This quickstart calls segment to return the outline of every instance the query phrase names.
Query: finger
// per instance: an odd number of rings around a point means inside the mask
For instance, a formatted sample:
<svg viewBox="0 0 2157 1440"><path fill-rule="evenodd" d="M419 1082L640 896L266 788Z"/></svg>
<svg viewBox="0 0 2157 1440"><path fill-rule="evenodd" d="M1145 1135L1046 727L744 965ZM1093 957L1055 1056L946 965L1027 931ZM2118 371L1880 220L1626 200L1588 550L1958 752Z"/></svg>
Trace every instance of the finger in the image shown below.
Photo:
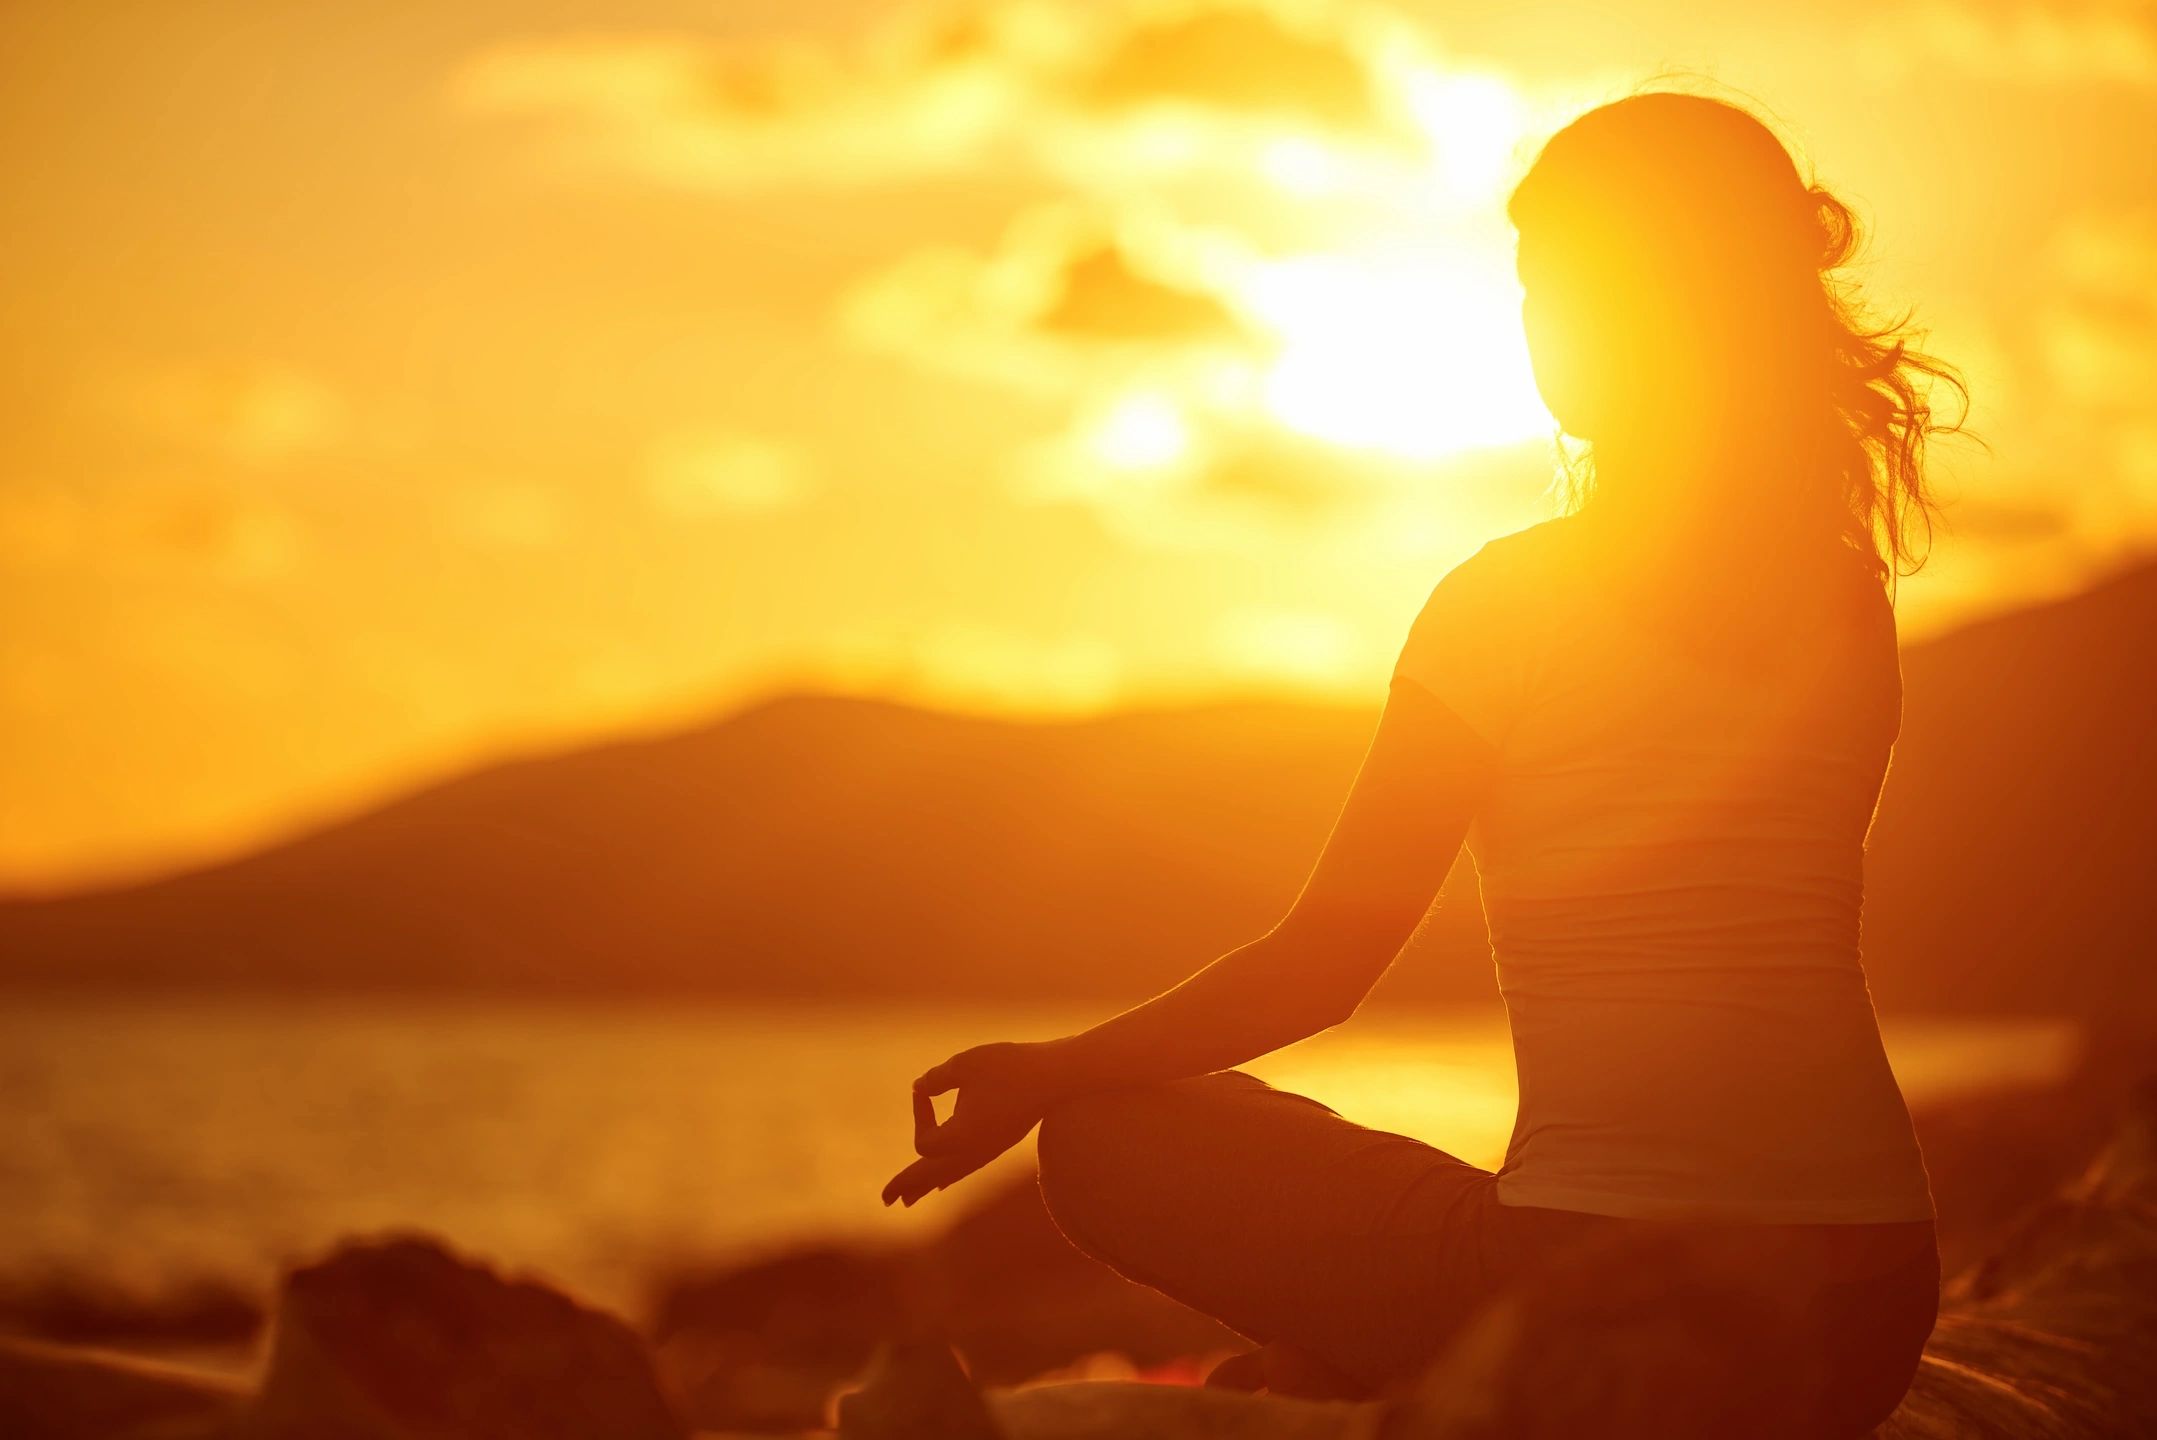
<svg viewBox="0 0 2157 1440"><path fill-rule="evenodd" d="M910 1188L911 1193L903 1197L905 1205L910 1206L928 1194L945 1189L978 1170L993 1157L993 1153L975 1153L936 1157L920 1163L922 1168Z"/></svg>
<svg viewBox="0 0 2157 1440"><path fill-rule="evenodd" d="M917 1160L900 1171L889 1180L881 1192L882 1203L887 1207L897 1201L919 1193L926 1161Z"/></svg>
<svg viewBox="0 0 2157 1440"><path fill-rule="evenodd" d="M929 1094L917 1088L912 1093L913 1131L913 1142L916 1153L924 1155L928 1153L939 1125L933 1101Z"/></svg>
<svg viewBox="0 0 2157 1440"><path fill-rule="evenodd" d="M981 1150L991 1138L982 1133L982 1125L978 1118L971 1119L954 1112L952 1118L931 1127L927 1132L917 1131L915 1145L917 1153L926 1158L947 1157Z"/></svg>
<svg viewBox="0 0 2157 1440"><path fill-rule="evenodd" d="M926 1188L905 1203L909 1205L930 1193L944 1190L983 1166L988 1157L973 1155L940 1157L939 1167L922 1176Z"/></svg>
<svg viewBox="0 0 2157 1440"><path fill-rule="evenodd" d="M977 1168L980 1162L957 1157L933 1157L916 1161L894 1176L884 1189L883 1198L887 1206L897 1200L909 1207L928 1194L944 1188Z"/></svg>
<svg viewBox="0 0 2157 1440"><path fill-rule="evenodd" d="M959 1086L969 1065L970 1051L966 1051L953 1056L925 1072L914 1081L914 1090L925 1095L941 1095Z"/></svg>
<svg viewBox="0 0 2157 1440"><path fill-rule="evenodd" d="M881 1203L888 1208L906 1191L909 1183L908 1172L913 1168L909 1166L889 1179L880 1193Z"/></svg>

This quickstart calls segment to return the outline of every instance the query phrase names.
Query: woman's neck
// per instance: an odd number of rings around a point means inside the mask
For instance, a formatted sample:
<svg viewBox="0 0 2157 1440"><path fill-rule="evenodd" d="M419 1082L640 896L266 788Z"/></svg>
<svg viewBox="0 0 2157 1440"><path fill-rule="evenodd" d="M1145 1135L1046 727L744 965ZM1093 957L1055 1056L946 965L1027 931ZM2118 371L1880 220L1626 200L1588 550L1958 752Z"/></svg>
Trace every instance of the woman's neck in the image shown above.
<svg viewBox="0 0 2157 1440"><path fill-rule="evenodd" d="M1594 486L1581 512L1609 598L1653 628L1670 633L1687 649L1741 663L1777 654L1795 624L1818 614L1823 599L1841 586L1843 551L1835 525L1805 509L1807 498L1822 493L1800 469L1799 451L1702 445L1648 448L1596 446Z"/></svg>

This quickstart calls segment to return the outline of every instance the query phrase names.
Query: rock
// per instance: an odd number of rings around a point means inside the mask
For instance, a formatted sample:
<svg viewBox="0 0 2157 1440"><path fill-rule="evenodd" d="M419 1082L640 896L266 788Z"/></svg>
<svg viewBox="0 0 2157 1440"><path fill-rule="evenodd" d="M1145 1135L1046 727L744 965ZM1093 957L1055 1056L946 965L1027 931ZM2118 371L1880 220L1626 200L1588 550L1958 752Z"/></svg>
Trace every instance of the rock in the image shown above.
<svg viewBox="0 0 2157 1440"><path fill-rule="evenodd" d="M2012 1087L1944 1100L1916 1111L1914 1117L1937 1205L1943 1265L1949 1275L1959 1274L1997 1252L2033 1208L2046 1202L2112 1140L2120 1122L2120 1104L2148 1071L2151 1036L2157 1034L2157 1020L2129 1014L2084 1027L2073 1067L2054 1083L2026 1088Z"/></svg>
<svg viewBox="0 0 2157 1440"><path fill-rule="evenodd" d="M935 1341L909 1341L890 1344L879 1353L860 1389L840 1399L838 1433L842 1440L1003 1440L982 1398L948 1346Z"/></svg>
<svg viewBox="0 0 2157 1440"><path fill-rule="evenodd" d="M768 1431L814 1427L824 1423L830 1397L840 1385L858 1375L883 1341L904 1331L908 1320L908 1265L903 1257L874 1250L825 1245L782 1252L711 1276L676 1282L660 1296L653 1325L662 1370L696 1424Z"/></svg>
<svg viewBox="0 0 2157 1440"><path fill-rule="evenodd" d="M831 1394L862 1371L882 1342L905 1331L913 1307L908 1298L910 1263L905 1257L868 1249L818 1245L784 1252L710 1276L674 1282L658 1299L653 1325L662 1371L696 1424L768 1431L816 1427L824 1422Z"/></svg>
<svg viewBox="0 0 2157 1440"><path fill-rule="evenodd" d="M688 1433L660 1386L644 1343L622 1322L532 1280L509 1280L421 1238L346 1245L324 1261L290 1275L275 1318L268 1368L261 1389L239 1424L245 1440L681 1440Z"/></svg>
<svg viewBox="0 0 2157 1440"><path fill-rule="evenodd" d="M1959 1440L1963 1437L2116 1437L2131 1440L2157 1435L2157 1084L2143 1084L2125 1126L2083 1176L2029 1215L1994 1255L1949 1284L1941 1318L1908 1398L1880 1433L1880 1440Z"/></svg>

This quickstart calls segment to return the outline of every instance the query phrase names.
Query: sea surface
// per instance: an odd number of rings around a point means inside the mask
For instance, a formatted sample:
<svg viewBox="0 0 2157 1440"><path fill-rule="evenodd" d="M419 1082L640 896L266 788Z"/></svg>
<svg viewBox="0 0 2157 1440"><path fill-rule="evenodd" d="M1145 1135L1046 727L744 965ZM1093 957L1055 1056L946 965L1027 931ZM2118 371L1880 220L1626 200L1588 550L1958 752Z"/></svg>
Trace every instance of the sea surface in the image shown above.
<svg viewBox="0 0 2157 1440"><path fill-rule="evenodd" d="M509 1268L537 1273L637 1315L654 1277L808 1237L916 1235L949 1219L966 1197L964 1185L911 1211L882 1209L876 1191L910 1157L907 1082L927 1065L972 1042L1060 1035L1104 1012L865 1008L649 1008L299 1002L131 1003L5 1000L0 1011L0 1290L62 1286L151 1301L196 1285L265 1288L279 1267L354 1233L423 1229ZM1417 1135L1483 1165L1501 1158L1516 1097L1503 1019L1378 1014L1257 1063L1255 1071L1371 1125ZM1987 1089L2042 1083L2070 1066L2076 1035L2064 1023L1953 1022L1890 1025L1887 1046L1913 1107ZM998 1168L1030 1164L1025 1146Z"/></svg>

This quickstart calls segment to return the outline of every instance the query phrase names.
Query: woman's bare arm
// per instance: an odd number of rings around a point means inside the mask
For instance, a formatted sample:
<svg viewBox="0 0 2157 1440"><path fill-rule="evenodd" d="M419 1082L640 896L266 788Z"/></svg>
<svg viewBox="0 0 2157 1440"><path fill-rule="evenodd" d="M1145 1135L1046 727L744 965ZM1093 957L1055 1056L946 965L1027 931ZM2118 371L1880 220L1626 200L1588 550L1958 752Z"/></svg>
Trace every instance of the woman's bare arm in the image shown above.
<svg viewBox="0 0 2157 1440"><path fill-rule="evenodd" d="M915 1082L916 1147L923 1158L892 1179L884 1198L912 1201L965 1175L1017 1142L1056 1100L1086 1091L1190 1076L1232 1067L1338 1024L1353 1013L1425 914L1456 856L1496 765L1492 747L1421 686L1397 682L1347 801L1302 892L1280 924L1150 1001L1072 1037L1040 1044L996 1044L972 1048L929 1070ZM958 1089L953 1118L938 1125L928 1097Z"/></svg>
<svg viewBox="0 0 2157 1440"><path fill-rule="evenodd" d="M1055 1074L1065 1093L1207 1073L1235 1066L1343 1022L1351 1016L1424 917L1455 858L1495 762L1488 744L1420 686L1406 681L1395 686L1362 767L1312 873L1287 915L1271 932L1219 958L1170 991L1067 1040L1056 1042Z"/></svg>

